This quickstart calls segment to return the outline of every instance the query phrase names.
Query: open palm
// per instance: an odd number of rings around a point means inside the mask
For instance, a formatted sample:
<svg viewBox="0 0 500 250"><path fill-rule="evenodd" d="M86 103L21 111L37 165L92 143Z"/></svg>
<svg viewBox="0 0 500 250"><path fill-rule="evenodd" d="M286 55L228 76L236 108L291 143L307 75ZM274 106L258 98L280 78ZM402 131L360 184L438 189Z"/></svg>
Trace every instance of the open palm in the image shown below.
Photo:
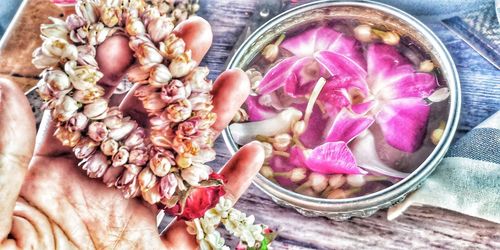
<svg viewBox="0 0 500 250"><path fill-rule="evenodd" d="M70 149L62 146L52 135L54 126L50 121L50 116L45 115L35 142L35 125L28 102L23 95L11 82L2 81L0 87L0 248L63 249L75 248L82 249L189 249L197 247L195 238L186 232L184 221L173 222L164 234L158 234L156 222L157 209L138 199L125 199L119 190L106 187L100 179L90 179L77 165L78 161L74 158ZM225 127L246 98L249 92L249 82L244 73L238 70L224 72L216 81L213 92L214 96L214 111L219 116L212 129L219 131ZM226 198L236 201L249 185L252 178L258 171L263 160L263 152L258 143L246 145L222 170L222 174L227 178L226 191ZM128 40L123 37L112 37L99 47L97 57L100 68L105 74L101 84L111 91L133 61L128 46ZM211 45L212 35L209 24L201 18L192 18L178 26L175 32L186 41L187 48L193 50L193 58L199 63ZM132 97L122 100L120 107L135 119L143 119L144 115L136 99Z"/></svg>

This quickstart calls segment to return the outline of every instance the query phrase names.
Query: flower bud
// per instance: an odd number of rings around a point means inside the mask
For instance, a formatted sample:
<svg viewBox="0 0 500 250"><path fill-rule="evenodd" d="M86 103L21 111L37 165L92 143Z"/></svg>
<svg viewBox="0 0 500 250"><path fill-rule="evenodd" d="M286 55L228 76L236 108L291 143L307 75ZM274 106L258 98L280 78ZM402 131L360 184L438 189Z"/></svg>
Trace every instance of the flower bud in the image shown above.
<svg viewBox="0 0 500 250"><path fill-rule="evenodd" d="M68 90L72 87L71 84L69 77L63 71L59 70L48 70L43 73L43 78L44 80L52 91L63 91Z"/></svg>
<svg viewBox="0 0 500 250"><path fill-rule="evenodd" d="M143 127L137 127L127 138L125 141L124 145L127 147L132 148L143 143L144 143L144 138L146 137L146 133Z"/></svg>
<svg viewBox="0 0 500 250"><path fill-rule="evenodd" d="M189 73L195 68L196 64L196 62L192 59L190 50L178 55L174 58L172 60L169 65L169 69L172 75L172 77L176 78L180 78L185 76Z"/></svg>
<svg viewBox="0 0 500 250"><path fill-rule="evenodd" d="M114 140L119 141L126 137L138 126L137 122L136 122L132 120L128 120L123 122L121 127L115 129L111 129L109 135L109 137L113 138Z"/></svg>
<svg viewBox="0 0 500 250"><path fill-rule="evenodd" d="M102 182L108 187L113 187L118 179L120 177L124 170L124 168L120 167L108 167L108 168L103 176Z"/></svg>
<svg viewBox="0 0 500 250"><path fill-rule="evenodd" d="M72 98L68 96L64 96L58 100L52 112L53 117L58 120L61 121L66 121L70 119L73 115L75 115L79 108L79 106L77 102Z"/></svg>
<svg viewBox="0 0 500 250"><path fill-rule="evenodd" d="M125 164L124 167L125 169L122 174L118 179L115 184L115 186L119 189L123 188L127 185L132 183L137 180L136 179L136 178L142 169L141 167L133 164Z"/></svg>
<svg viewBox="0 0 500 250"><path fill-rule="evenodd" d="M127 70L126 74L126 78L131 82L136 83L146 83L150 75L151 67L150 65L143 66L143 65L136 64ZM147 86L149 85L144 85Z"/></svg>
<svg viewBox="0 0 500 250"><path fill-rule="evenodd" d="M433 71L435 66L431 60L425 60L421 62L419 66L418 71L423 72L431 72Z"/></svg>
<svg viewBox="0 0 500 250"><path fill-rule="evenodd" d="M137 48L135 52L136 56L139 61L141 65L158 64L162 63L163 59L163 57L153 44L147 43L141 43Z"/></svg>
<svg viewBox="0 0 500 250"><path fill-rule="evenodd" d="M286 151L289 147L292 141L292 137L288 134L286 133L282 133L284 134L279 134L275 136L272 140L272 144L274 148L278 151Z"/></svg>
<svg viewBox="0 0 500 250"><path fill-rule="evenodd" d="M162 111L167 105L162 99L160 93L153 93L143 99L142 101L144 109L149 113L152 114Z"/></svg>
<svg viewBox="0 0 500 250"><path fill-rule="evenodd" d="M50 37L52 38L56 38L67 39L69 32L68 28L65 21L64 20L52 17L48 18L54 23L50 24L41 24L40 29L42 35L46 38Z"/></svg>
<svg viewBox="0 0 500 250"><path fill-rule="evenodd" d="M60 60L59 58L56 58L49 55L44 54L41 47L40 47L36 49L35 49L32 54L32 63L36 68L40 69L44 69L44 68L57 66Z"/></svg>
<svg viewBox="0 0 500 250"><path fill-rule="evenodd" d="M159 49L163 56L164 56L169 59L172 59L185 52L185 48L186 46L184 40L178 37L173 33L170 33L165 39L164 41L159 43Z"/></svg>
<svg viewBox="0 0 500 250"><path fill-rule="evenodd" d="M136 178L134 178L131 183L128 184L124 186L121 190L125 199L130 199L136 197L141 194L140 187Z"/></svg>
<svg viewBox="0 0 500 250"><path fill-rule="evenodd" d="M212 86L211 81L207 81L206 79L209 73L209 69L206 67L196 67L188 74L184 80L185 85L191 87L192 92L209 92L212 88Z"/></svg>
<svg viewBox="0 0 500 250"><path fill-rule="evenodd" d="M138 178L138 180L140 188L142 192L146 192L147 191L153 187L158 183L158 179L150 169L151 168L146 167L139 173Z"/></svg>
<svg viewBox="0 0 500 250"><path fill-rule="evenodd" d="M200 150L197 155L193 156L192 159L193 162L201 163L208 162L215 160L216 156L216 152L211 147L207 147L207 148Z"/></svg>
<svg viewBox="0 0 500 250"><path fill-rule="evenodd" d="M293 182L299 182L305 179L306 178L307 170L308 169L302 168L295 168L291 170L290 173L289 179Z"/></svg>
<svg viewBox="0 0 500 250"><path fill-rule="evenodd" d="M121 147L117 150L119 151L112 157L112 165L113 167L117 167L122 166L128 162L129 154L129 152L126 147Z"/></svg>
<svg viewBox="0 0 500 250"><path fill-rule="evenodd" d="M158 147L170 148L172 145L172 138L176 135L165 135L162 131L156 130L152 130L150 134L150 139L152 144Z"/></svg>
<svg viewBox="0 0 500 250"><path fill-rule="evenodd" d="M77 159L84 159L88 157L95 152L96 148L100 144L87 137L82 137L78 142L73 149L74 154Z"/></svg>
<svg viewBox="0 0 500 250"><path fill-rule="evenodd" d="M102 177L108 168L108 165L107 158L102 152L98 151L96 151L93 155L79 163L82 167L82 169L86 171L88 176L91 178L98 178Z"/></svg>
<svg viewBox="0 0 500 250"><path fill-rule="evenodd" d="M266 165L262 166L260 170L260 174L267 178L268 179L274 179L274 172L272 168L269 166Z"/></svg>
<svg viewBox="0 0 500 250"><path fill-rule="evenodd" d="M80 28L84 26L86 22L84 18L75 14L70 14L66 19L67 28L70 30L74 30Z"/></svg>
<svg viewBox="0 0 500 250"><path fill-rule="evenodd" d="M81 135L81 131L71 131L63 127L58 127L54 133L54 135L63 145L64 146L73 147L77 144L80 139Z"/></svg>
<svg viewBox="0 0 500 250"><path fill-rule="evenodd" d="M121 8L117 7L111 7L103 6L101 9L101 20L105 25L109 27L113 27L117 25L120 21L122 13Z"/></svg>
<svg viewBox="0 0 500 250"><path fill-rule="evenodd" d="M87 35L88 44L92 46L95 46L102 43L118 29L114 28L112 29L107 27L102 23L100 21L99 23L93 24L89 29L89 31Z"/></svg>
<svg viewBox="0 0 500 250"><path fill-rule="evenodd" d="M331 191L327 196L328 199L343 199L348 198L348 196L347 192L341 189L335 189Z"/></svg>
<svg viewBox="0 0 500 250"><path fill-rule="evenodd" d="M431 135L431 142L435 145L437 145L439 142L444 133L444 130L446 125L444 121L440 121L440 123L439 127L434 130L433 131Z"/></svg>
<svg viewBox="0 0 500 250"><path fill-rule="evenodd" d="M136 18L131 18L131 19L127 21L125 29L129 36L136 36L141 34L145 34L146 33L146 29L144 25L140 19Z"/></svg>
<svg viewBox="0 0 500 250"><path fill-rule="evenodd" d="M158 64L154 66L150 72L150 76L148 80L151 86L157 87L161 87L169 83L169 82L172 78L172 76L170 72L166 66L162 64Z"/></svg>
<svg viewBox="0 0 500 250"><path fill-rule="evenodd" d="M160 185L160 192L162 199L171 199L174 194L177 188L178 184L177 178L176 178L175 174L171 173L161 178Z"/></svg>
<svg viewBox="0 0 500 250"><path fill-rule="evenodd" d="M232 122L238 123L248 121L248 115L246 111L242 108L240 108L235 115L232 120Z"/></svg>
<svg viewBox="0 0 500 250"><path fill-rule="evenodd" d="M191 104L188 100L184 99L183 99L169 105L162 114L162 116L171 121L177 123L183 121L187 119L191 116L192 108L191 109Z"/></svg>
<svg viewBox="0 0 500 250"><path fill-rule="evenodd" d="M213 109L212 100L212 95L208 92L204 93L194 93L190 95L188 100L191 104L192 108L193 111L197 111L202 110L210 111Z"/></svg>
<svg viewBox="0 0 500 250"><path fill-rule="evenodd" d="M106 112L108 109L108 102L104 99L100 98L91 103L84 106L83 114L85 114L88 118L93 119L97 119L101 117L106 114Z"/></svg>
<svg viewBox="0 0 500 250"><path fill-rule="evenodd" d="M148 23L147 30L153 42L159 42L164 39L173 31L174 27L174 25L170 19L165 16L161 16L152 20Z"/></svg>
<svg viewBox="0 0 500 250"><path fill-rule="evenodd" d="M347 184L348 184L353 187L361 187L365 185L366 181L364 177L364 175L358 174L349 174L351 175L347 175L346 181L347 179Z"/></svg>
<svg viewBox="0 0 500 250"><path fill-rule="evenodd" d="M303 134L306 128L306 125L304 121L302 120L298 120L300 121L295 122L293 126L292 131L294 135L295 136L299 136Z"/></svg>
<svg viewBox="0 0 500 250"><path fill-rule="evenodd" d="M99 80L103 77L103 73L102 73L95 68L90 66L76 66L76 61L70 61L65 64L64 68L70 79L72 83L74 88L80 90L85 90L94 87Z"/></svg>
<svg viewBox="0 0 500 250"><path fill-rule="evenodd" d="M400 39L399 35L395 32L391 31L383 31L375 29L372 29L372 32L381 39L382 39L382 42L388 45L392 45L393 46L398 44L400 40Z"/></svg>
<svg viewBox="0 0 500 250"><path fill-rule="evenodd" d="M89 119L82 113L78 112L68 120L67 127L72 131L82 131L87 127L88 121Z"/></svg>
<svg viewBox="0 0 500 250"><path fill-rule="evenodd" d="M159 8L147 8L142 15L142 19L145 25L149 25L150 22L155 19L160 17L161 15L161 14L158 9Z"/></svg>
<svg viewBox="0 0 500 250"><path fill-rule="evenodd" d="M263 58L270 62L274 62L276 60L279 53L279 46L278 46L274 44L269 44L263 49L262 54Z"/></svg>
<svg viewBox="0 0 500 250"><path fill-rule="evenodd" d="M340 188L342 186L346 183L346 178L344 175L340 174L336 174L331 176L330 177L328 181L330 187L334 189Z"/></svg>
<svg viewBox="0 0 500 250"><path fill-rule="evenodd" d="M103 96L104 96L105 92L104 88L100 86L96 85L88 89L82 90L78 90L74 92L73 97L76 100L84 104L89 104L94 102Z"/></svg>
<svg viewBox="0 0 500 250"><path fill-rule="evenodd" d="M373 37L372 30L371 26L365 24L361 24L354 28L353 32L355 37L358 41L368 43L373 41Z"/></svg>
<svg viewBox="0 0 500 250"><path fill-rule="evenodd" d="M89 137L95 141L100 142L107 138L108 132L108 130L103 122L93 122L89 125L88 130L88 132L87 133Z"/></svg>
<svg viewBox="0 0 500 250"><path fill-rule="evenodd" d="M262 73L254 68L251 68L244 72L247 74L251 84L251 89L254 90L259 86L260 82L263 78Z"/></svg>
<svg viewBox="0 0 500 250"><path fill-rule="evenodd" d="M103 121L108 129L115 129L119 128L123 126L123 118L119 116L107 116Z"/></svg>
<svg viewBox="0 0 500 250"><path fill-rule="evenodd" d="M186 99L191 94L191 90L189 85L185 86L184 83L179 80L175 79L171 81L166 85L161 88L161 98L165 103L169 104L177 101L182 99Z"/></svg>
<svg viewBox="0 0 500 250"><path fill-rule="evenodd" d="M191 167L185 168L184 167L181 171L181 175L184 180L189 184L192 186L199 186L200 181L206 180L208 179L210 174L213 172L212 168L206 165L202 164L195 163L190 166Z"/></svg>
<svg viewBox="0 0 500 250"><path fill-rule="evenodd" d="M134 94L137 98L138 99L142 101L147 99L150 96L156 93L158 89L159 88L148 85L141 85L135 90Z"/></svg>
<svg viewBox="0 0 500 250"><path fill-rule="evenodd" d="M97 22L99 17L99 13L98 6L92 1L88 0L84 0L82 1L78 1L76 4L75 8L76 14L84 19L88 24L92 24Z"/></svg>
<svg viewBox="0 0 500 250"><path fill-rule="evenodd" d="M328 180L325 175L320 174L318 173L314 173L314 172L310 174L309 177L308 181L312 189L316 192L321 192L326 188L328 184Z"/></svg>
<svg viewBox="0 0 500 250"><path fill-rule="evenodd" d="M93 68L97 68L98 66L96 59L96 49L94 46L86 45L82 45L77 47L78 52L78 56L77 61L80 65L89 66Z"/></svg>
<svg viewBox="0 0 500 250"><path fill-rule="evenodd" d="M59 60L76 60L78 55L78 51L75 45L69 44L66 40L59 38L55 38L51 37L46 39L45 39L41 47L41 51L44 55L56 58Z"/></svg>
<svg viewBox="0 0 500 250"><path fill-rule="evenodd" d="M162 177L168 174L171 168L171 164L169 160L166 156L161 153L158 153L153 156L149 162L149 167L153 173L157 176Z"/></svg>
<svg viewBox="0 0 500 250"><path fill-rule="evenodd" d="M176 158L176 162L178 167L182 169L190 167L192 163L192 159L191 157L187 157L182 155L178 155Z"/></svg>
<svg viewBox="0 0 500 250"><path fill-rule="evenodd" d="M135 148L130 151L129 158L129 162L133 164L135 164L141 166L145 165L148 162L149 158L148 154L145 148Z"/></svg>
<svg viewBox="0 0 500 250"><path fill-rule="evenodd" d="M153 205L161 201L161 197L159 189L159 183L157 183L157 184L148 190L144 192L142 192L142 196L144 200Z"/></svg>
<svg viewBox="0 0 500 250"><path fill-rule="evenodd" d="M100 148L103 153L108 156L112 156L118 152L118 148L119 146L118 142L110 138L104 140L100 146Z"/></svg>
<svg viewBox="0 0 500 250"><path fill-rule="evenodd" d="M268 159L272 157L273 153L273 147L270 143L266 142L261 142L261 144L263 147L265 155L265 159Z"/></svg>

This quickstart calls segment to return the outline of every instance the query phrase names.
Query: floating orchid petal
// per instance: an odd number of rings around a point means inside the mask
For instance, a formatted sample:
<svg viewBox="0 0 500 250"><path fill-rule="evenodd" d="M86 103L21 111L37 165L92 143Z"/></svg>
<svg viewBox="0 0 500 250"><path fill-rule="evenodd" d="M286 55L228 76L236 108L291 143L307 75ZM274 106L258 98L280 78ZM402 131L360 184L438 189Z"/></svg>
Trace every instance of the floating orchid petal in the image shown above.
<svg viewBox="0 0 500 250"><path fill-rule="evenodd" d="M373 44L368 49L367 53L368 73L369 77L368 82L371 88L372 93L379 95L384 99L391 99L409 97L419 97L424 98L430 95L437 86L435 75L428 73L421 73L417 72L407 59L400 54L395 47L383 44Z"/></svg>
<svg viewBox="0 0 500 250"><path fill-rule="evenodd" d="M407 152L414 152L421 146L430 110L430 106L428 106L422 98L406 98L402 99L392 100L382 107L381 111L376 115L376 119L382 130L387 143L397 149Z"/></svg>
<svg viewBox="0 0 500 250"><path fill-rule="evenodd" d="M259 121L271 118L275 116L276 116L277 112L274 108L270 107L267 107L259 103L259 96L249 96L245 102L246 106L246 110L248 114L250 122L251 121Z"/></svg>
<svg viewBox="0 0 500 250"><path fill-rule="evenodd" d="M316 81L325 74L324 68L312 57L307 56L300 59L293 65L290 71L290 74L286 81L284 88L285 93L286 93L293 97L304 96L310 93L312 90Z"/></svg>
<svg viewBox="0 0 500 250"><path fill-rule="evenodd" d="M391 168L382 161L379 157L376 150L375 139L371 132L367 132L360 136L355 139L351 145L351 149L353 154L357 160L358 165L363 168L367 170L375 172L381 174L398 178L404 178L410 174L404 173Z"/></svg>
<svg viewBox="0 0 500 250"><path fill-rule="evenodd" d="M325 141L328 142L342 141L348 143L357 136L368 128L374 121L374 119L367 117L361 116L357 116L353 114L346 109L344 109L339 112L334 121L331 127L327 133Z"/></svg>
<svg viewBox="0 0 500 250"><path fill-rule="evenodd" d="M361 51L361 44L355 39L351 37L347 37L341 33L329 27L321 26L323 27L314 28L295 36L287 38L281 45L281 47L287 50L296 56L312 56L315 52L322 51L326 51L337 52L353 59L358 63L364 62Z"/></svg>
<svg viewBox="0 0 500 250"><path fill-rule="evenodd" d="M326 174L365 174L366 172L358 167L355 160L354 156L351 152L347 146L346 142L327 142L315 148L310 152L305 152L305 163L307 167L311 170L315 172Z"/></svg>
<svg viewBox="0 0 500 250"><path fill-rule="evenodd" d="M377 100L372 100L356 104L352 104L351 107L350 107L353 112L359 114L365 114L378 104Z"/></svg>
<svg viewBox="0 0 500 250"><path fill-rule="evenodd" d="M321 51L315 54L316 60L327 69L328 72L333 76L335 76L339 87L349 88L354 87L358 88L365 96L368 91L366 81L367 73L365 69L360 65L350 58L342 54L337 53L328 51Z"/></svg>
<svg viewBox="0 0 500 250"><path fill-rule="evenodd" d="M318 105L315 105L313 109L305 130L300 136L300 140L307 148L312 148L321 144L324 140L324 131L326 128L328 121L328 117L324 117Z"/></svg>
<svg viewBox="0 0 500 250"><path fill-rule="evenodd" d="M290 57L280 62L269 70L261 81L256 91L260 94L266 94L271 92L283 86L290 74L291 67L298 61L298 57Z"/></svg>

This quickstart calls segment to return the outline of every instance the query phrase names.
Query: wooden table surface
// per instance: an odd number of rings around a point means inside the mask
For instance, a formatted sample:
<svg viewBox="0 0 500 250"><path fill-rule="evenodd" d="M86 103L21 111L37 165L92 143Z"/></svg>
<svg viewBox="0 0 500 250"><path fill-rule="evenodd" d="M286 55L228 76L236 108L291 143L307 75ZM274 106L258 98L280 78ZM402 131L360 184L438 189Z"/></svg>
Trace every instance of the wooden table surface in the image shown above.
<svg viewBox="0 0 500 250"><path fill-rule="evenodd" d="M255 215L258 221L279 229L279 236L273 244L274 249L426 249L434 248L455 249L500 249L500 225L454 212L432 207L412 207L402 216L391 222L386 220L386 211L380 211L368 218L355 218L342 222L331 221L325 218L310 218L302 216L292 209L278 206L264 193L252 186L236 206L247 213ZM442 40L452 54L460 74L463 94L462 116L457 136L461 136L500 108L500 95L499 90L500 72L439 22L426 22ZM27 91L36 81L38 71L29 64L31 51L41 43L37 37L39 23L47 22L46 15L60 15L60 10L55 9L45 0L29 0L27 11L10 37L6 40L0 53L0 76L7 76L14 80ZM200 14L212 24L214 35L213 45L202 64L209 65L213 79L224 70L224 65L238 38L261 1L257 0L229 0L203 1ZM216 141L218 157L211 165L220 167L229 159L230 155L222 139Z"/></svg>

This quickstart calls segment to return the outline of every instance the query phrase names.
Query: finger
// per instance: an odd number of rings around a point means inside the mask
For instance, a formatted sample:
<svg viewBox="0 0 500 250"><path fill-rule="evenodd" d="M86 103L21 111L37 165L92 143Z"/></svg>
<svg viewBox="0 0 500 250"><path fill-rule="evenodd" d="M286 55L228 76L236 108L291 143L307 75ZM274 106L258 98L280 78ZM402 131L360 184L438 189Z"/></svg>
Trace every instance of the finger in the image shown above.
<svg viewBox="0 0 500 250"><path fill-rule="evenodd" d="M233 157L221 170L220 172L227 180L224 187L226 192L225 197L235 203L247 189L256 175L259 171L264 161L264 150L259 142L252 142L242 147ZM181 220L176 220L169 225L168 229L162 236L162 240L168 247L172 247L174 249L194 249L197 247L195 237L187 233L185 222Z"/></svg>
<svg viewBox="0 0 500 250"><path fill-rule="evenodd" d="M208 51L211 45L213 36L210 24L207 21L200 17L192 17L181 23L175 28L174 33L179 37L183 39L186 44L186 49L191 50L192 52L192 58L199 64ZM134 120L143 121L145 120L138 120L146 118L145 111L142 107L142 103L133 95L135 88L133 88L128 93L120 105L120 109L126 113L124 114L131 116Z"/></svg>
<svg viewBox="0 0 500 250"><path fill-rule="evenodd" d="M212 93L214 97L213 102L214 107L213 112L217 114L217 119L212 128L218 133L223 130L227 126L241 106L247 98L250 92L250 82L246 74L241 69L232 69L225 72L219 76L214 85Z"/></svg>
<svg viewBox="0 0 500 250"><path fill-rule="evenodd" d="M21 188L29 162L33 154L35 139L35 120L28 101L22 92L13 82L1 79L0 82L0 176L0 240L5 239L10 229L13 209Z"/></svg>

